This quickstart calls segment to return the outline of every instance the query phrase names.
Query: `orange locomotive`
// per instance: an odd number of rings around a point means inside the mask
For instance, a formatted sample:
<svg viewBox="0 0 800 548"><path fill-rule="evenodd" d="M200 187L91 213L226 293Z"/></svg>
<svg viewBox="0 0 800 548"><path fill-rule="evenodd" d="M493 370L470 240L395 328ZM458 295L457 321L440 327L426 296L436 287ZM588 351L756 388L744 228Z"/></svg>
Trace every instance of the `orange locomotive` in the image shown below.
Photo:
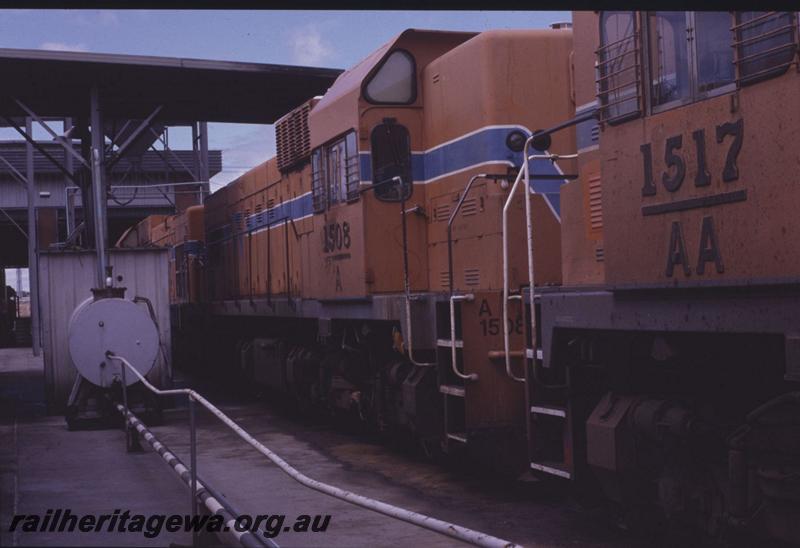
<svg viewBox="0 0 800 548"><path fill-rule="evenodd" d="M151 215L127 230L116 243L115 247L148 247L153 246L170 247L172 251L169 258L169 280L170 302L173 306L195 305L204 301L206 292L204 264L205 258L204 208L200 206L190 206L177 215Z"/></svg>
<svg viewBox="0 0 800 548"><path fill-rule="evenodd" d="M800 160L800 83L796 12L575 12L575 87L577 119L585 112L598 112L599 124L587 118L577 125L579 179L562 187L564 285L536 290L535 346L543 359L529 362L531 468L598 486L610 497L639 512L653 507L669 518L684 518L715 531L744 526L788 542L800 543L800 345L800 224L796 221L800 195L794 185Z"/></svg>
<svg viewBox="0 0 800 548"><path fill-rule="evenodd" d="M170 248L169 259L169 282L171 332L172 338L171 345L173 360L177 363L186 363L195 361L202 356L202 350L197 343L196 336L203 328L204 316L202 307L206 301L205 236L204 207L194 205L175 215L151 215L127 230L116 243L116 247L138 247L165 246Z"/></svg>
<svg viewBox="0 0 800 548"><path fill-rule="evenodd" d="M506 242L510 285L517 289L503 323L503 208L507 223L525 223L524 194L508 195L522 164L523 146L532 132L570 118L575 110L570 90L570 29L471 33L407 30L342 75L325 95L308 101L276 122L277 155L208 197L204 205L205 245L194 264L203 266L196 288L206 285L205 298L194 292L186 304L175 291L174 332L211 368L233 363L257 383L291 394L294 398L367 420L378 426L408 429L424 442L474 450L510 472L524 465L525 418L524 361L521 351L504 352L504 322L512 326L509 339L517 349L524 347L523 308L518 289L528 284L524 238ZM559 188L574 165L537 160L532 186L539 192L531 199L538 284L557 284L561 281ZM574 132L566 131L539 145L557 153L575 150ZM185 214L153 222L147 242L155 242L161 226L181 227L190 224ZM185 245L177 234L166 245Z"/></svg>
<svg viewBox="0 0 800 548"><path fill-rule="evenodd" d="M218 338L230 334L226 347L236 349L234 358L256 381L336 410L348 411L380 426L405 426L424 440L488 450L496 457L498 443L518 444L518 450L504 452L519 465L524 459L524 364L518 351L507 369L502 352L502 209L521 162L523 144L532 131L571 117L574 108L569 93L571 32L566 29L472 33L407 30L341 76L324 96L307 102L276 123L278 155L209 197L205 203L210 311ZM567 177L553 161L543 161L532 206L536 220L535 251L540 268L537 284L560 283L559 187ZM514 241L510 251L513 286L526 285L525 241ZM523 347L522 307L518 299L510 310L514 343ZM574 150L574 138L566 132L549 145L555 151ZM510 220L521 221L524 209L521 193L510 205Z"/></svg>

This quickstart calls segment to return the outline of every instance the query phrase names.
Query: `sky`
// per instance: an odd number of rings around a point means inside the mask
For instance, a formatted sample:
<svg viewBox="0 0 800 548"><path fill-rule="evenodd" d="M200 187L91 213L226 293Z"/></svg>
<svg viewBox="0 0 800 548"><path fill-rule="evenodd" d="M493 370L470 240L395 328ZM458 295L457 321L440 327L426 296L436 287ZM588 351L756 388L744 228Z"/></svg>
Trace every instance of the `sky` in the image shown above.
<svg viewBox="0 0 800 548"><path fill-rule="evenodd" d="M479 31L503 28L545 28L553 22L572 20L570 12L502 11L256 11L210 10L0 10L0 48L83 51L102 53L133 54L325 67L348 69L406 28ZM209 123L209 148L223 150L223 172L212 178L212 190L219 188L275 154L274 130L273 126ZM191 147L189 128L177 128L170 131L170 145L174 148Z"/></svg>

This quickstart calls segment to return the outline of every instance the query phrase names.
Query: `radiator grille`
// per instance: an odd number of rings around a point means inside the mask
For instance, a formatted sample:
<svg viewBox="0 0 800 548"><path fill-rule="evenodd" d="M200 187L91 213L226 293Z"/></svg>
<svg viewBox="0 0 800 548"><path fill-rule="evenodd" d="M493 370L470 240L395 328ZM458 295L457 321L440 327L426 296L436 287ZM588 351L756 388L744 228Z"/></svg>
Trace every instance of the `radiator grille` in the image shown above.
<svg viewBox="0 0 800 548"><path fill-rule="evenodd" d="M433 215L434 219L434 222L445 222L448 220L450 213L450 205L446 203L434 207Z"/></svg>
<svg viewBox="0 0 800 548"><path fill-rule="evenodd" d="M470 198L463 201L460 214L465 217L474 215L478 213L477 200L474 198Z"/></svg>
<svg viewBox="0 0 800 548"><path fill-rule="evenodd" d="M464 270L464 277L465 285L470 286L476 286L480 285L480 269L476 268L469 268Z"/></svg>
<svg viewBox="0 0 800 548"><path fill-rule="evenodd" d="M310 153L310 135L308 125L308 115L311 109L311 103L307 102L277 121L275 125L278 169L285 171L302 161L307 159Z"/></svg>
<svg viewBox="0 0 800 548"><path fill-rule="evenodd" d="M592 231L597 231L602 230L603 226L602 197L602 190L601 179L599 175L589 178L589 202L590 226Z"/></svg>

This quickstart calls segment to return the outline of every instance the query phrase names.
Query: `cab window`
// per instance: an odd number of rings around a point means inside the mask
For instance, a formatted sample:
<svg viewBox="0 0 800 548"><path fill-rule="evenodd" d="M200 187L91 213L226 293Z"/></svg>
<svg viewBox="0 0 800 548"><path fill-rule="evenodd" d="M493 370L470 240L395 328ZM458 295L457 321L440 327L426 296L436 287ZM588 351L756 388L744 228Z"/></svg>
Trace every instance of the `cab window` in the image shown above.
<svg viewBox="0 0 800 548"><path fill-rule="evenodd" d="M416 100L416 80L415 75L416 71L414 59L410 53L404 50L396 50L389 54L364 87L363 94L367 101L377 104L410 104Z"/></svg>
<svg viewBox="0 0 800 548"><path fill-rule="evenodd" d="M312 153L312 201L315 212L320 212L338 203L357 200L359 196L358 187L360 183L360 178L358 168L358 155L356 135L353 130L345 135L321 147L316 148Z"/></svg>
<svg viewBox="0 0 800 548"><path fill-rule="evenodd" d="M374 128L371 135L371 146L373 181L373 188L377 198L386 201L400 201L409 198L413 190L410 138L408 129L391 119L387 119Z"/></svg>
<svg viewBox="0 0 800 548"><path fill-rule="evenodd" d="M731 34L732 18L729 12L649 12L648 17L648 34L651 105L655 111L700 99L713 93L730 90L734 81L734 60L731 45Z"/></svg>
<svg viewBox="0 0 800 548"><path fill-rule="evenodd" d="M740 12L736 14L735 41L739 82L744 85L782 74L786 71L794 59L796 50L796 37L795 14L791 12Z"/></svg>
<svg viewBox="0 0 800 548"><path fill-rule="evenodd" d="M697 92L702 93L723 87L733 82L735 75L733 53L731 46L731 34L730 29L732 21L729 14L725 12L695 12L694 17L696 39L695 44L697 60Z"/></svg>
<svg viewBox="0 0 800 548"><path fill-rule="evenodd" d="M598 94L603 112L604 119L611 121L619 121L640 114L640 97L638 71L639 65L636 35L636 18L633 11L608 11L601 14L601 46L598 52Z"/></svg>
<svg viewBox="0 0 800 548"><path fill-rule="evenodd" d="M648 17L649 39L649 66L651 74L651 85L650 89L651 103L654 107L691 98L688 61L688 36L685 12L651 12Z"/></svg>

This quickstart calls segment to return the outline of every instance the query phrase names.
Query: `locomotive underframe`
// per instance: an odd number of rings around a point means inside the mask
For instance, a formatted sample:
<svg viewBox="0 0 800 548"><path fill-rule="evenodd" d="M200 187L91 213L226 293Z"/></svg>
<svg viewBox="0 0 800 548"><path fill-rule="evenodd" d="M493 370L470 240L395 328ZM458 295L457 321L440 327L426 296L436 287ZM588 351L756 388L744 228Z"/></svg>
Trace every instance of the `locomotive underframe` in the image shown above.
<svg viewBox="0 0 800 548"><path fill-rule="evenodd" d="M543 289L537 296L542 359L530 384L539 401L556 398L569 409L565 448L575 481L599 487L611 498L633 507L654 504L668 517L685 516L713 530L724 524L755 524L774 537L797 543L800 533L796 518L800 509L800 423L798 382L800 378L800 285L695 288L691 289L644 289L616 291L604 287Z"/></svg>
<svg viewBox="0 0 800 548"><path fill-rule="evenodd" d="M379 428L410 433L428 449L440 444L448 452L467 451L481 462L491 463L495 470L508 474L518 474L524 465L524 423L520 420L508 422L501 419L476 420L475 409L484 409L486 394L475 393L452 373L449 340L449 295L441 293L417 293L411 295L411 326L413 341L413 360L409 360L406 327L405 294L374 295L362 298L319 300L280 297L217 301L201 305L175 305L172 310L177 362L219 374L219 363L235 364L236 373L275 393L283 393L296 402L301 400L339 415L346 415ZM304 380L290 379L288 360L297 361L302 353L307 364ZM251 347L256 344L266 345L280 363L267 365L263 354L254 358ZM460 343L463 310L456 304L456 333ZM374 338L357 349L356 341L365 332ZM464 370L464 359L459 345L458 368ZM486 363L493 369L502 368L496 363ZM197 340L205 341L208 346L198 345Z"/></svg>
<svg viewBox="0 0 800 548"><path fill-rule="evenodd" d="M551 367L555 357L553 345L556 331L563 329L620 330L658 332L773 334L785 336L786 369L785 380L800 382L800 284L786 285L688 288L678 289L661 289L611 290L603 287L585 288L544 288L538 296L541 309L541 345L544 355L544 367Z"/></svg>

